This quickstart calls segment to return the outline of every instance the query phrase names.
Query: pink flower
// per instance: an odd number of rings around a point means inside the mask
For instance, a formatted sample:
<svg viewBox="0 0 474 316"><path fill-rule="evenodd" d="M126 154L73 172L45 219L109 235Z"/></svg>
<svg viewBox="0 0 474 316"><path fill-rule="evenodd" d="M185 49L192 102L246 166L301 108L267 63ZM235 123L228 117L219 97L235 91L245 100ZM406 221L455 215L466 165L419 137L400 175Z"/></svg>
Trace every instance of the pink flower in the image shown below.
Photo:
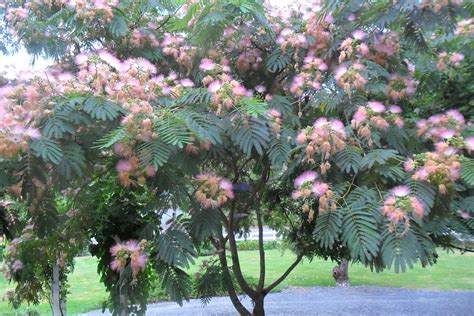
<svg viewBox="0 0 474 316"><path fill-rule="evenodd" d="M111 66L118 70L122 68L122 65L119 59L112 54L104 50L100 50L98 53L100 59L101 59Z"/></svg>
<svg viewBox="0 0 474 316"><path fill-rule="evenodd" d="M352 34L353 38L357 40L362 40L366 37L366 33L360 30L355 30L357 31L353 31Z"/></svg>
<svg viewBox="0 0 474 316"><path fill-rule="evenodd" d="M448 116L462 124L466 123L464 117L459 111L452 109L450 111L449 109L446 113Z"/></svg>
<svg viewBox="0 0 474 316"><path fill-rule="evenodd" d="M296 143L300 145L304 144L305 142L306 144L307 137L305 132L303 131L301 132L300 132L296 138Z"/></svg>
<svg viewBox="0 0 474 316"><path fill-rule="evenodd" d="M367 119L367 112L365 108L361 106L358 109L354 115L353 119L354 119L356 126L360 125L361 123Z"/></svg>
<svg viewBox="0 0 474 316"><path fill-rule="evenodd" d="M12 265L12 270L13 272L17 272L17 271L22 269L24 265L23 264L20 260L15 260Z"/></svg>
<svg viewBox="0 0 474 316"><path fill-rule="evenodd" d="M220 187L225 190L232 190L233 186L231 182L229 180L225 179L221 179L220 183Z"/></svg>
<svg viewBox="0 0 474 316"><path fill-rule="evenodd" d="M410 158L409 160L408 158L408 160L404 162L404 167L405 171L410 172L408 171L413 171L414 169L414 160Z"/></svg>
<svg viewBox="0 0 474 316"><path fill-rule="evenodd" d="M466 146L469 151L474 151L474 136L470 136L472 137L467 137L465 140Z"/></svg>
<svg viewBox="0 0 474 316"><path fill-rule="evenodd" d="M332 129L337 131L343 133L344 137L345 135L345 130L344 125L341 120L333 119L335 120L331 120L331 125Z"/></svg>
<svg viewBox="0 0 474 316"><path fill-rule="evenodd" d="M318 175L316 172L312 171L306 171L295 179L294 184L296 188L297 188L301 187L304 183L315 181L313 180L317 179Z"/></svg>
<svg viewBox="0 0 474 316"><path fill-rule="evenodd" d="M328 122L327 118L323 117L321 117L317 119L314 123L314 127L318 128L323 126L327 124Z"/></svg>
<svg viewBox="0 0 474 316"><path fill-rule="evenodd" d="M255 91L256 91L260 93L264 93L266 90L265 86L261 85L257 85L256 87L255 85Z"/></svg>
<svg viewBox="0 0 474 316"><path fill-rule="evenodd" d="M397 197L403 197L409 195L411 191L409 187L404 185L401 185L394 187L391 191L392 194Z"/></svg>
<svg viewBox="0 0 474 316"><path fill-rule="evenodd" d="M125 244L125 248L130 252L135 252L140 251L140 247L137 240L128 240Z"/></svg>
<svg viewBox="0 0 474 316"><path fill-rule="evenodd" d="M414 214L419 218L422 218L424 213L424 207L422 203L415 197L412 197L411 200L411 205L413 209Z"/></svg>
<svg viewBox="0 0 474 316"><path fill-rule="evenodd" d="M375 101L370 101L367 106L372 110L377 113L381 113L381 112L385 111L385 107L381 102Z"/></svg>
<svg viewBox="0 0 474 316"><path fill-rule="evenodd" d="M277 110L273 108L271 109L270 109L268 113L269 113L270 116L275 118L279 118L281 117L281 113Z"/></svg>
<svg viewBox="0 0 474 316"><path fill-rule="evenodd" d="M346 73L348 69L347 66L341 66L336 69L335 76L336 80L337 80L341 77Z"/></svg>
<svg viewBox="0 0 474 316"><path fill-rule="evenodd" d="M321 196L325 194L329 189L329 185L327 183L319 182L315 182L312 186L311 188L312 190L317 196Z"/></svg>
<svg viewBox="0 0 474 316"><path fill-rule="evenodd" d="M128 172L132 170L133 166L132 162L129 160L121 160L117 163L116 168L116 170L119 172Z"/></svg>
<svg viewBox="0 0 474 316"><path fill-rule="evenodd" d="M41 134L39 130L35 128L29 128L25 131L25 135L26 135L33 139L37 139L41 138Z"/></svg>
<svg viewBox="0 0 474 316"><path fill-rule="evenodd" d="M456 131L449 129L442 131L439 136L440 136L445 139L449 139L456 135Z"/></svg>
<svg viewBox="0 0 474 316"><path fill-rule="evenodd" d="M192 87L194 86L194 82L191 80L187 78L180 80L180 84L184 87Z"/></svg>
<svg viewBox="0 0 474 316"><path fill-rule="evenodd" d="M298 200L301 196L301 192L299 191L295 191L292 193L292 197L294 200Z"/></svg>
<svg viewBox="0 0 474 316"><path fill-rule="evenodd" d="M135 275L136 274L140 271L142 271L145 269L148 259L147 255L139 252L136 252L131 255L131 265L132 271Z"/></svg>
<svg viewBox="0 0 474 316"><path fill-rule="evenodd" d="M390 107L389 105L389 110L391 113L398 114L402 113L402 110L400 106L396 105L391 105Z"/></svg>
<svg viewBox="0 0 474 316"><path fill-rule="evenodd" d="M124 248L123 244L119 243L116 244L110 248L110 252L112 256L117 256L118 252Z"/></svg>
<svg viewBox="0 0 474 316"><path fill-rule="evenodd" d="M203 60L202 58L199 68L204 71L208 71L213 70L216 66L216 64L211 60L207 58L204 58Z"/></svg>
<svg viewBox="0 0 474 316"><path fill-rule="evenodd" d="M111 263L111 269L118 272L122 271L125 267L126 262L123 260L118 259L114 259Z"/></svg>
<svg viewBox="0 0 474 316"><path fill-rule="evenodd" d="M211 82L208 87L208 91L212 93L216 93L220 88L222 85L222 83L218 80L214 80L216 81Z"/></svg>
<svg viewBox="0 0 474 316"><path fill-rule="evenodd" d="M85 54L83 53L79 53L81 54L76 55L75 60L76 64L80 65L86 62L87 62L88 58L89 57Z"/></svg>
<svg viewBox="0 0 474 316"><path fill-rule="evenodd" d="M451 63L455 63L460 62L464 60L464 55L459 53L453 53L451 57L450 56L450 61Z"/></svg>

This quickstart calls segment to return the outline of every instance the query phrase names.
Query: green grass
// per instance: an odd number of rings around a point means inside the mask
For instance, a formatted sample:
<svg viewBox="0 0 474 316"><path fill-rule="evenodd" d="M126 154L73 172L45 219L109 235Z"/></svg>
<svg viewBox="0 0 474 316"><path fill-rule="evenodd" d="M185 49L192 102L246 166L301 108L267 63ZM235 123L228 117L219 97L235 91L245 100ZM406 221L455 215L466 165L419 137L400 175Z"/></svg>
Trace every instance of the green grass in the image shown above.
<svg viewBox="0 0 474 316"><path fill-rule="evenodd" d="M352 265L349 269L350 280L352 285L371 285L413 288L435 290L474 290L474 255L464 254L466 255L440 253L439 263L435 266L424 268L418 266L404 273L397 274L392 271L385 271L381 273L374 273L360 265ZM68 313L72 315L101 307L101 303L107 296L103 286L99 282L99 277L96 271L96 260L89 257L84 257L76 259L76 267L74 272L70 277L71 293L68 299ZM331 275L334 264L332 262L317 259L312 262L305 261L296 268L293 272L276 290L291 286L298 287L323 286L334 286L334 281ZM291 263L294 256L289 252L282 253L278 250L267 250L266 254L267 262L267 283L271 282L279 276ZM244 273L251 281L258 279L258 251L243 251L240 255ZM0 315L13 315L14 311L3 300L0 304ZM43 314L50 314L50 309L48 303L44 303L31 309ZM11 286L1 277L0 282L0 297ZM199 269L196 264L188 271L193 274ZM207 258L202 257L198 259L198 263Z"/></svg>

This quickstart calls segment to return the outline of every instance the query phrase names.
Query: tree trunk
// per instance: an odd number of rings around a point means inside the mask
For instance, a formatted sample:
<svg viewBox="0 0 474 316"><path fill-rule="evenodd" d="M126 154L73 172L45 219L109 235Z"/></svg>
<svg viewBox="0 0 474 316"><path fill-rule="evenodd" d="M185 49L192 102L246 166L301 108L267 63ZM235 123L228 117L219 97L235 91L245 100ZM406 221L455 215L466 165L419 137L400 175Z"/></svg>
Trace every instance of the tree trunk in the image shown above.
<svg viewBox="0 0 474 316"><path fill-rule="evenodd" d="M127 302L127 297L123 290L124 285L120 283L119 288L119 299L120 305L119 316L126 316L127 314L128 305ZM123 278L122 279L123 269L120 273L120 280L124 279Z"/></svg>
<svg viewBox="0 0 474 316"><path fill-rule="evenodd" d="M333 268L333 276L336 282L336 286L341 286L346 287L350 285L349 283L348 268L348 263L347 259L343 259L339 265Z"/></svg>
<svg viewBox="0 0 474 316"><path fill-rule="evenodd" d="M264 300L265 296L261 294L260 294L254 298L253 299L254 306L252 315L257 316L263 316L265 315L264 304Z"/></svg>
<svg viewBox="0 0 474 316"><path fill-rule="evenodd" d="M52 283L52 288L51 286L52 294L52 298L53 316L61 316L60 292L59 275L59 266L57 262L53 262Z"/></svg>

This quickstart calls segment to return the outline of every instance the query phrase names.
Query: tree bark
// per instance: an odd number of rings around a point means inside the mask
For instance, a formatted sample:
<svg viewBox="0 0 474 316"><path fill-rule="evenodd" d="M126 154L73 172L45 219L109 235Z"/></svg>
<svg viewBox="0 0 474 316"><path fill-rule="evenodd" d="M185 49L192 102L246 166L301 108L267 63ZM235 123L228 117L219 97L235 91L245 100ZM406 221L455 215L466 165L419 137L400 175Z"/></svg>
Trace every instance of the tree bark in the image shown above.
<svg viewBox="0 0 474 316"><path fill-rule="evenodd" d="M57 262L53 262L52 280L52 284L51 288L52 294L52 302L53 316L61 316L60 292L59 275L59 266Z"/></svg>
<svg viewBox="0 0 474 316"><path fill-rule="evenodd" d="M264 316L265 314L264 305L264 301L265 295L261 293L258 294L253 300L254 306L252 315L257 316Z"/></svg>
<svg viewBox="0 0 474 316"><path fill-rule="evenodd" d="M260 270L259 281L257 289L258 291L262 291L264 287L266 270L265 261L265 254L263 236L263 224L261 212L259 208L258 207L256 211L257 217L259 236L259 241L258 239L259 248Z"/></svg>
<svg viewBox="0 0 474 316"><path fill-rule="evenodd" d="M343 259L339 265L333 268L333 276L336 282L336 286L341 286L346 287L350 285L349 281L348 270L348 261L347 259Z"/></svg>
<svg viewBox="0 0 474 316"><path fill-rule="evenodd" d="M240 301L234 287L230 273L227 263L227 260L225 248L225 241L221 232L219 235L219 242L216 242L214 245L218 253L219 258L221 266L223 270L224 280L229 296L233 305L239 313L240 315L245 316L249 316L250 312L246 308Z"/></svg>
<svg viewBox="0 0 474 316"><path fill-rule="evenodd" d="M123 284L120 284L119 287L119 297L120 307L119 316L126 316L128 307L126 293L124 293L123 288L124 287ZM122 280L122 276L123 272L122 270L120 273L120 280Z"/></svg>

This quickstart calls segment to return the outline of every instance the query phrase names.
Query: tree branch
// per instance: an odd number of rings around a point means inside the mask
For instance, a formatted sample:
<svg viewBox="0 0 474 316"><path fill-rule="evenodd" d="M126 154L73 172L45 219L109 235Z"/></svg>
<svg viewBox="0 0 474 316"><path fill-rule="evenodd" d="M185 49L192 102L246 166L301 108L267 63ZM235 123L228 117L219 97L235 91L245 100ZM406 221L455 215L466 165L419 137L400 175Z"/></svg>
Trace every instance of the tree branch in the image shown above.
<svg viewBox="0 0 474 316"><path fill-rule="evenodd" d="M281 283L292 271L295 267L299 264L303 257L303 255L298 255L297 259L296 259L290 267L276 280L273 283L263 290L264 294L266 294L268 293Z"/></svg>
<svg viewBox="0 0 474 316"><path fill-rule="evenodd" d="M227 262L224 237L222 236L222 232L219 232L219 242L215 241L212 238L211 240L218 254L223 274L225 284L227 288L228 293L232 303L239 313L241 315L252 315L240 301L234 287Z"/></svg>

